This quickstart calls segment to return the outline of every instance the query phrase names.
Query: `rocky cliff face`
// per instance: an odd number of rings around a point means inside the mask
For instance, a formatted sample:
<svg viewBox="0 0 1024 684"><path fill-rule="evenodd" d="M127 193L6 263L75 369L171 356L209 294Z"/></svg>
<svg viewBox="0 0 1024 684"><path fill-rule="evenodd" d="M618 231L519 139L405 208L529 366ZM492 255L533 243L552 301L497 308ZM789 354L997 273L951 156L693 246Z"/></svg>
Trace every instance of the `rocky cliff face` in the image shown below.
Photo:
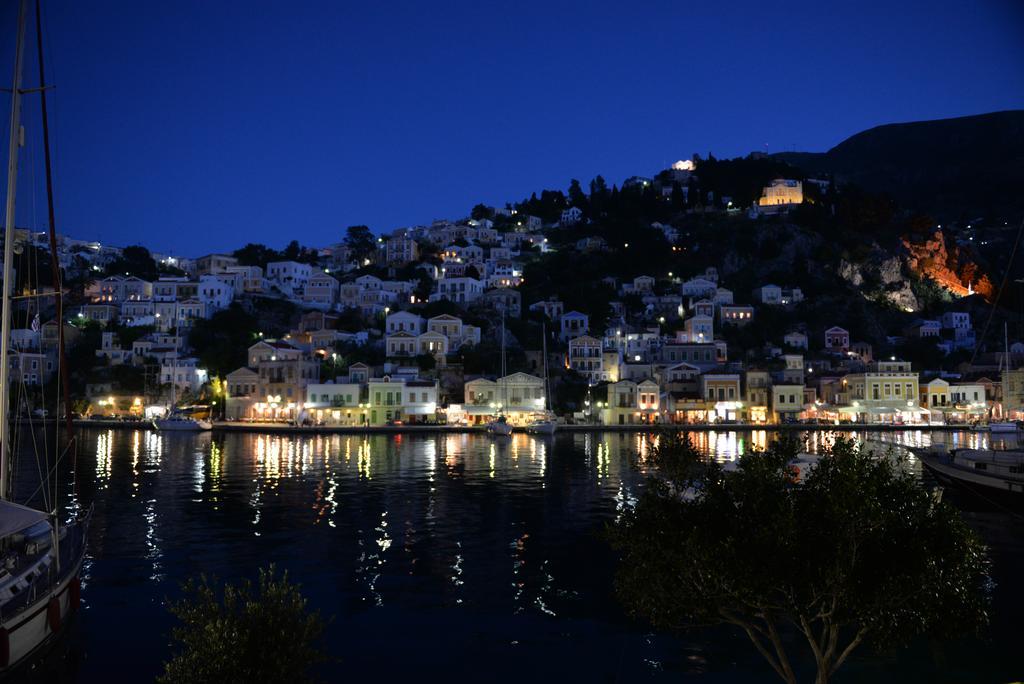
<svg viewBox="0 0 1024 684"><path fill-rule="evenodd" d="M845 259L840 260L837 270L839 276L862 291L867 295L880 294L893 305L905 311L917 311L920 305L907 278L903 262L899 256L887 256L879 247L869 260L859 263L854 263Z"/></svg>
<svg viewBox="0 0 1024 684"><path fill-rule="evenodd" d="M994 288L988 276L982 272L971 256L947 239L943 231L939 230L923 238L912 238L904 235L902 243L907 252L906 262L909 269L915 274L928 277L957 296L966 296L972 292L983 295L990 302L994 295Z"/></svg>

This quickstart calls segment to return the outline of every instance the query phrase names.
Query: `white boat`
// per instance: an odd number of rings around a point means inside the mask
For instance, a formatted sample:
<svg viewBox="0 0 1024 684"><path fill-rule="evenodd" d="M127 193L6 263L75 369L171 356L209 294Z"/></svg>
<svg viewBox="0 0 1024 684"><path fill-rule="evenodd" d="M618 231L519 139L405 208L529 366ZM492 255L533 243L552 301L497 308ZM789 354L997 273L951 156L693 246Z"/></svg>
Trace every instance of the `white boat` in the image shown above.
<svg viewBox="0 0 1024 684"><path fill-rule="evenodd" d="M185 415L176 408L177 403L176 394L176 384L172 382L171 387L172 396L170 406L165 417L160 419L156 419L152 421L153 427L160 431L204 431L212 429L212 423L208 421L196 419Z"/></svg>
<svg viewBox="0 0 1024 684"><path fill-rule="evenodd" d="M12 464L15 457L10 420L10 399L21 374L15 374L13 384L9 363L0 363L0 679L13 678L38 654L55 640L79 606L81 586L79 576L85 552L89 515L84 513L64 522L54 481L48 476L40 485L48 490L47 510L39 510L13 502ZM22 96L27 92L40 92L47 175L47 197L50 214L49 228L52 259L57 260L48 128L46 120L45 85L41 46L39 51L40 89L31 91L23 90L22 80L28 1L19 1L13 85L10 90L11 105L3 268L0 295L0 359L8 359L11 336L13 265L15 249L15 214L17 157L22 131L20 116ZM66 380L68 371L62 333L58 332L59 378ZM63 319L60 276L56 271L53 289L58 322ZM70 406L66 381L62 400L66 412ZM66 424L69 442L74 440L70 419Z"/></svg>
<svg viewBox="0 0 1024 684"><path fill-rule="evenodd" d="M940 482L957 486L983 498L1018 507L1024 506L1024 451L960 448L947 451L943 446L913 451L923 464Z"/></svg>
<svg viewBox="0 0 1024 684"><path fill-rule="evenodd" d="M204 431L212 429L212 425L209 421L201 420L183 416L172 416L164 419L157 419L153 421L154 427L161 431Z"/></svg>
<svg viewBox="0 0 1024 684"><path fill-rule="evenodd" d="M538 419L528 424L526 428L528 433L544 435L554 435L557 429L557 422L552 419Z"/></svg>

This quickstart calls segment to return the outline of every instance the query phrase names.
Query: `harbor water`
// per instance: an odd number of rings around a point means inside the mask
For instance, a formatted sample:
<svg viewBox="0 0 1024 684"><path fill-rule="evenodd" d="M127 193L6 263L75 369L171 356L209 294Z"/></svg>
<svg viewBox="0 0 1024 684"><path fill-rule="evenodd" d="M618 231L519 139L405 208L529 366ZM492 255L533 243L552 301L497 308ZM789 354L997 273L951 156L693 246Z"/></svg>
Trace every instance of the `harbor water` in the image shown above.
<svg viewBox="0 0 1024 684"><path fill-rule="evenodd" d="M331 619L324 640L332 660L318 672L325 681L437 679L461 672L490 681L677 681L691 678L711 682L771 681L775 676L743 635L724 627L677 633L657 632L627 619L611 590L616 559L602 533L643 490L652 434L594 432L495 439L476 434L306 435L163 433L147 430L86 429L81 431L77 454L78 488L61 490L62 500L94 508L89 552L83 572L83 608L67 635L29 677L32 681L152 681L170 654L169 633L174 624L165 602L180 595L182 581L204 572L229 581L253 576L271 561L300 583L312 606ZM859 652L835 680L888 682L1007 681L1024 676L1024 660L1020 659L1024 521L1001 510L968 510L964 514L992 549L995 601L991 627L981 636L950 644L919 641L896 653ZM903 432L852 434L877 450L941 440L953 445L988 445L984 433ZM721 460L731 460L775 438L765 432L694 433L696 445ZM26 445L16 475L21 501L35 491L40 476ZM811 452L835 437L826 432L801 435ZM72 467L70 457L59 466L65 483Z"/></svg>

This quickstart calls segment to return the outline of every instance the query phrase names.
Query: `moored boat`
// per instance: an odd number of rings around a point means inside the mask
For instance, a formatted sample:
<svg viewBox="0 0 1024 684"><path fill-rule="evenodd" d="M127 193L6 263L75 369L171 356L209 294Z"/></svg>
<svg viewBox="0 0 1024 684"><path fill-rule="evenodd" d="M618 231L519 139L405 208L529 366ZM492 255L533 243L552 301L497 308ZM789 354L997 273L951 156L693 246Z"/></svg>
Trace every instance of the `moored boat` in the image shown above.
<svg viewBox="0 0 1024 684"><path fill-rule="evenodd" d="M0 290L0 379L0 678L15 676L18 670L31 664L31 659L56 639L80 604L79 574L85 553L89 514L79 510L65 521L57 491L57 461L76 447L69 410L70 400L63 330L63 290L59 268L51 271L57 326L58 378L61 382L67 441L60 456L36 453L40 474L39 490L45 495L29 494L28 501L43 506L45 511L14 502L14 496L24 497L27 493L15 490L12 483L14 444L21 442L11 436L11 397L27 391L21 373L11 374L11 364L7 363L11 342L13 264L17 235L14 227L17 191L18 149L24 142L20 117L22 96L29 92L40 92L46 178L51 263L58 263L49 138L48 132L40 7L36 3L36 25L40 88L24 91L22 81L28 1L19 1L13 85L10 90L11 105L4 244ZM48 450L44 439L41 450ZM33 450L39 446L32 440Z"/></svg>
<svg viewBox="0 0 1024 684"><path fill-rule="evenodd" d="M496 436L511 436L514 427L509 423L504 415L500 415L493 421L487 424L487 433Z"/></svg>
<svg viewBox="0 0 1024 684"><path fill-rule="evenodd" d="M548 366L547 361L546 332L546 325L542 324L542 352L544 379L544 413L529 423L526 428L529 433L544 435L553 435L557 429L557 421L554 412L549 409L550 396Z"/></svg>
<svg viewBox="0 0 1024 684"><path fill-rule="evenodd" d="M1024 451L960 448L947 451L943 448L913 450L924 466L939 482L962 489L991 502L1016 508L1024 507Z"/></svg>
<svg viewBox="0 0 1024 684"><path fill-rule="evenodd" d="M172 416L162 419L157 419L153 421L153 426L160 431L204 431L212 429L212 425L209 421L183 416Z"/></svg>
<svg viewBox="0 0 1024 684"><path fill-rule="evenodd" d="M551 435L555 434L557 427L557 422L553 419L538 419L529 423L526 428L527 432L534 434L547 435Z"/></svg>

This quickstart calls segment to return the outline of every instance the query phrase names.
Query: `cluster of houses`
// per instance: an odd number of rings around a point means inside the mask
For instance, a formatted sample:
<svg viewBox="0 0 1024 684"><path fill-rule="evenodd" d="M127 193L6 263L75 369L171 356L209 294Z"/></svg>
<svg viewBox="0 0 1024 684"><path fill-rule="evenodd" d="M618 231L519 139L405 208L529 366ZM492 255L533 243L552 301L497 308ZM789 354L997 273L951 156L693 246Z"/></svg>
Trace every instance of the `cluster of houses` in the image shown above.
<svg viewBox="0 0 1024 684"><path fill-rule="evenodd" d="M1001 364L982 366L968 376L925 374L894 358L875 360L871 344L853 341L843 327L799 327L767 342L754 361L730 359L722 331L752 323L762 307L799 307L805 296L799 287L766 283L737 298L712 267L690 277L641 275L630 279L604 278L617 295L607 320L592 322L587 314L566 308L557 292L533 302L522 302L525 262L551 249L552 230L586 223L582 210L569 206L553 225L510 208L492 210L502 226L487 218L403 228L379 238L368 254L341 243L318 250L314 259L271 261L263 267L243 264L229 253L192 258L153 254L158 263L185 275L163 275L151 281L128 274L99 277L122 254L119 249L61 237L58 257L67 274L84 271L94 276L65 328L68 341L74 344L79 321L92 320L106 327L144 327L146 332L125 345L114 330L105 330L95 354L107 365L155 366L153 385L196 396L214 380L223 387L223 417L229 420L285 420L344 425L435 422L481 424L502 414L515 424L525 423L552 406L551 387L567 381L585 386L585 397L560 404L564 420L612 425L663 423L766 423L800 421L876 423L977 422L1019 411L1024 382ZM238 301L259 302L261 297L290 301L304 313L284 339L257 339L247 351L246 364L221 378L212 378L190 351L187 337L195 324ZM549 356L526 349L530 372L465 376L456 358L461 352L499 334L495 315L512 319L541 316L547 321ZM25 384L45 384L56 366L56 321L37 322L31 328L12 330L12 367ZM977 346L969 312L950 310L934 320L916 320L899 333L904 337L931 338L946 353ZM803 202L802 182L780 179L767 186L753 210L758 214L783 212ZM656 179L632 178L627 183L658 186L665 195L691 178L695 163L680 161ZM336 367L338 344L378 347L386 362ZM117 404L136 411L140 402L115 401L116 387L103 386L90 393L104 400L95 410L110 413ZM584 254L609 250L603 238L593 235L558 246ZM357 309L367 323L363 330L339 330L339 314ZM421 315L425 304L446 300L466 314ZM653 223L671 244L680 238L674 227ZM27 234L21 238L42 244L43 236ZM550 380L542 377L541 368L552 368ZM730 198L717 198L731 211Z"/></svg>

